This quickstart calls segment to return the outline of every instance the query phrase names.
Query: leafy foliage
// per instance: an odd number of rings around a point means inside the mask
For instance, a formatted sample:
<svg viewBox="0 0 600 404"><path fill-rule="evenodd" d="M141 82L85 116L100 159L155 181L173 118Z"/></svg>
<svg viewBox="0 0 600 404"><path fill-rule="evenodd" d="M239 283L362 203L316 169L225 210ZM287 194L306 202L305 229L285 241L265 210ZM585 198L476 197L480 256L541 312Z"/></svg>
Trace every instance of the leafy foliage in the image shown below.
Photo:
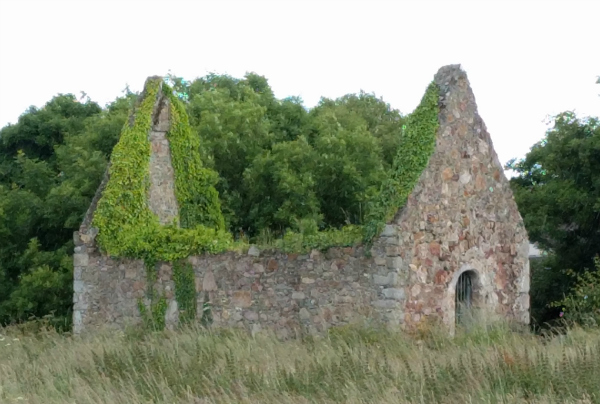
<svg viewBox="0 0 600 404"><path fill-rule="evenodd" d="M545 138L534 146L523 161L509 161L508 168L515 170L518 176L510 180L531 240L538 243L541 248L554 252L565 265L581 268L590 266L593 257L600 252L600 153L600 122L597 118L579 119L572 113L566 112L556 116L554 128L548 131Z"/></svg>
<svg viewBox="0 0 600 404"><path fill-rule="evenodd" d="M332 247L349 247L357 244L361 241L363 233L363 228L355 225L347 225L340 229L330 229L319 231L312 221L304 222L299 223L299 232L288 231L283 238L275 240L275 246L285 252L308 252L314 249L324 251Z"/></svg>
<svg viewBox="0 0 600 404"><path fill-rule="evenodd" d="M560 310L546 304L561 299L568 294L576 278L567 276L565 271L570 268L577 272L593 266L592 258L600 253L600 121L596 118L578 119L574 113L566 112L556 116L553 128L548 131L544 139L533 146L524 159L507 163L507 168L514 170L518 175L511 179L511 186L529 235L530 241L538 243L540 248L549 252L552 256L544 262L545 270L539 270L531 275L539 289L532 288L532 302L545 302L541 308L532 307L541 316L536 320L541 323L557 317Z"/></svg>
<svg viewBox="0 0 600 404"><path fill-rule="evenodd" d="M425 168L434 149L438 124L438 105L439 91L435 83L431 83L428 88L420 104L408 118L407 129L403 137L390 174L384 183L381 192L369 207L368 221L365 227L365 242L369 243L382 229L384 224L393 219L394 215L404 206L411 191Z"/></svg>
<svg viewBox="0 0 600 404"><path fill-rule="evenodd" d="M127 92L103 109L88 99L78 99L71 95L58 95L41 108L30 107L15 124L0 129L0 324L25 320L31 316L41 317L53 313L52 323L61 327L68 327L72 300L72 232L78 228L102 177L109 154L117 138L135 94Z"/></svg>
<svg viewBox="0 0 600 404"><path fill-rule="evenodd" d="M197 305L195 283L195 275L192 265L186 262L179 261L174 263L173 264L173 278L175 285L175 291L176 299L180 313L179 319L182 324L186 324L191 322L196 319Z"/></svg>
<svg viewBox="0 0 600 404"><path fill-rule="evenodd" d="M248 220L258 229L275 229L281 232L287 228L297 229L297 221L306 218L311 218L321 223L320 204L315 191L315 168L317 156L314 150L303 136L295 140L283 142L273 145L272 150L266 150L255 158L250 166L244 171L244 184L249 210Z"/></svg>
<svg viewBox="0 0 600 404"><path fill-rule="evenodd" d="M577 322L582 325L591 326L596 326L600 325L600 257L596 256L594 260L595 270L586 270L579 274L571 270L566 271L566 275L574 279L574 284L569 294L559 301L551 303L551 306L561 308L565 319Z"/></svg>
<svg viewBox="0 0 600 404"><path fill-rule="evenodd" d="M173 112L173 126L166 135L174 145L172 151L177 180L175 184L181 210L184 214L184 228L179 228L176 223L166 226L160 224L156 215L151 212L147 204L147 197L149 189L148 168L151 151L147 137L152 125L152 112L161 87L161 79L147 81L139 106L134 113L134 122L126 124L111 157L110 177L96 210L92 223L99 228L98 243L110 255L144 259L149 268L157 261L174 261L195 254L224 251L230 244L230 235L222 229L224 223L220 211L216 192L209 182L214 177L210 171L202 168L198 155L187 159L187 147L194 149L199 142L192 137L178 101L167 86L162 90L169 94Z"/></svg>
<svg viewBox="0 0 600 404"><path fill-rule="evenodd" d="M204 158L219 174L220 180L217 186L230 230L236 234L253 237L269 232L279 237L289 230L298 231L298 222L314 221L320 230L338 229L347 224L360 225L363 221L368 201L376 197L396 154L405 120L398 112L372 94L348 95L335 100L324 99L310 112L306 111L297 96L277 101L264 77L249 72L242 81L226 76L210 75L189 84L190 102L188 108L191 123L202 138Z"/></svg>
<svg viewBox="0 0 600 404"><path fill-rule="evenodd" d="M185 228L192 228L197 225L202 225L219 230L223 230L225 225L218 194L214 186L218 180L217 173L212 170L203 167L199 150L200 139L191 132L186 111L168 86L163 84L163 89L170 101L171 111L171 126L167 134L171 150L173 167L175 171L175 185L176 195L180 208L180 216L181 226Z"/></svg>
<svg viewBox="0 0 600 404"><path fill-rule="evenodd" d="M224 212L231 229L246 227L245 218L249 208L245 201L242 184L244 171L255 157L274 143L274 136L269 130L268 122L265 118L266 108L262 105L260 96L246 82L219 76L209 76L206 82L199 80L191 83L189 111L191 124L200 137L212 166L218 172L220 180L216 186L224 206Z"/></svg>

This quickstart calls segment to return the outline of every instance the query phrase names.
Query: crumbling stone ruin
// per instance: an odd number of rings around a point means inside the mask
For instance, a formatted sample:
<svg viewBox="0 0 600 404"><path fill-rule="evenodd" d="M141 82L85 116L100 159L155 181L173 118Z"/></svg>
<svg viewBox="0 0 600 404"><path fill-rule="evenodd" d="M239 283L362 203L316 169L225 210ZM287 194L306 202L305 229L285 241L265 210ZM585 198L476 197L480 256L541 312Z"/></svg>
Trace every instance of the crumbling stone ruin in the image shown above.
<svg viewBox="0 0 600 404"><path fill-rule="evenodd" d="M485 125L478 114L475 99L465 72L457 64L440 68L432 84L437 96L437 121L426 165L418 172L404 205L396 208L396 214L384 222L372 243L295 252L228 247L222 240L217 199L211 212L218 212L202 223L208 230L192 234L179 220L188 196L177 182L178 178L188 180L197 174L174 150L182 147L187 119L179 102L160 78L149 78L139 103L119 143L128 141L129 131L138 128L143 135L134 140L150 154L133 165L144 172L144 188L137 188L133 174L129 182L120 180L120 202L106 199L115 193L110 184L127 166L119 163L123 155L115 147L110 166L79 231L75 233L73 332L91 332L101 326L121 328L152 317L170 329L183 321L204 321L209 306L212 327L242 327L254 332L271 328L283 339L299 331L317 333L335 326L364 320L410 331L431 318L442 322L452 334L459 314L457 304L466 304L519 323L529 324L529 269L527 233ZM120 218L119 205L126 196L131 199L146 198L136 205L135 221L142 216L153 222L139 231L140 225ZM179 243L193 253L183 258L167 246L175 240L191 240ZM164 247L172 261L148 253ZM101 243L103 230L108 250ZM208 185L205 191L216 198Z"/></svg>

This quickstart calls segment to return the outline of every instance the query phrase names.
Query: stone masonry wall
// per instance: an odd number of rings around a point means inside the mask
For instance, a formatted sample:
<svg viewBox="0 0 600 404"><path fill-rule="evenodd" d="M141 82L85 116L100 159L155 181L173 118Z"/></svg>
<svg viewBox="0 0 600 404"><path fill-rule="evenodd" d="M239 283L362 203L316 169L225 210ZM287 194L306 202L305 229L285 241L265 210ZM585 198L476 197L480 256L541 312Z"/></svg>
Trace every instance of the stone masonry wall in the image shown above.
<svg viewBox="0 0 600 404"><path fill-rule="evenodd" d="M306 255L261 251L252 246L247 253L230 253L188 258L194 269L198 320L202 314L202 304L207 297L211 301L215 327L243 327L253 332L271 328L283 339L299 331L313 333L338 325L365 320L411 330L428 317L439 318L453 333L455 312L455 286L461 273L473 270L477 303L490 313L525 323L529 322L529 270L527 234L484 123L478 115L474 97L465 73L457 66L445 66L434 77L440 89L440 110L436 149L405 206L374 242L369 259L361 248L334 248L325 253L314 251ZM78 333L106 325L119 328L142 321L137 305L140 298L146 303L147 273L141 260L114 259L100 253L94 241L98 231L90 226L96 204L108 179L107 173L79 231L75 233L73 332ZM152 185L148 203L164 224L177 216L177 205L173 189L173 172L167 138L163 135L168 127L168 106L158 103L153 116L154 127L149 136L153 151L150 167ZM158 262L155 289L167 299L166 325L171 328L177 324L179 314L175 295L172 264Z"/></svg>
<svg viewBox="0 0 600 404"><path fill-rule="evenodd" d="M178 206L175 194L174 170L172 165L169 144L166 134L170 126L169 111L169 102L161 90L155 106L153 126L148 136L151 148L150 162L149 167L150 186L148 200L150 210L158 216L160 224L168 224L174 221L178 216Z"/></svg>
<svg viewBox="0 0 600 404"><path fill-rule="evenodd" d="M455 287L460 273L469 270L474 271L478 303L491 314L496 314L529 324L529 270L527 234L516 204L484 123L478 114L474 96L465 73L457 65L441 68L434 80L440 89L440 115L436 149L412 193L404 210L397 215L399 250L402 261L400 273L408 286L406 292L405 319L408 329L430 315L438 316L453 331L455 310Z"/></svg>
<svg viewBox="0 0 600 404"><path fill-rule="evenodd" d="M204 300L207 296L211 303L215 327L241 327L255 333L266 328L275 331L280 338L287 338L299 332L317 333L330 327L367 319L392 325L400 325L400 317L397 312L404 297L402 289L393 289L397 276L386 268L386 257L367 258L361 248L333 248L326 253L314 252L304 255L279 253L274 251L260 252L253 246L247 254L231 253L188 258L195 271L198 321L200 320ZM119 329L142 322L136 302L141 298L147 305L146 292L148 287L146 271L141 260L112 259L100 253L94 245L94 232L76 233L77 254L75 263L74 332L91 331L102 326L111 326ZM167 298L166 324L170 329L178 322L178 310L175 298L172 265L158 262L156 270L159 275L154 289Z"/></svg>

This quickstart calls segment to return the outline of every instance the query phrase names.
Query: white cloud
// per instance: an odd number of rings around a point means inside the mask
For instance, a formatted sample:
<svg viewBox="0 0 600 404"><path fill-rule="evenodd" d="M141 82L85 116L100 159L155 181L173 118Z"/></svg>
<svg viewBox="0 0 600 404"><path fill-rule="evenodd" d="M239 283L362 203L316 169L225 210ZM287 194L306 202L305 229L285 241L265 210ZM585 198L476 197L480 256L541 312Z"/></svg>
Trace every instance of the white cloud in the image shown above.
<svg viewBox="0 0 600 404"><path fill-rule="evenodd" d="M17 120L29 105L41 106L57 93L85 91L94 100L103 104L115 98L128 82L133 90L139 90L148 75L164 75L170 69L177 75L193 78L211 71L240 76L249 70L266 76L278 97L301 95L307 106L315 106L320 96L335 97L360 90L373 91L404 113L410 112L418 103L427 85L441 65L460 63L467 72L483 118L490 132L501 161L525 154L531 145L543 137L545 129L543 121L547 115L573 109L583 114L600 116L600 85L594 84L600 69L597 17L600 13L600 1L537 1L533 0L473 1L329 1L325 0L281 1L143 1L139 0L67 1L0 0L0 127Z"/></svg>

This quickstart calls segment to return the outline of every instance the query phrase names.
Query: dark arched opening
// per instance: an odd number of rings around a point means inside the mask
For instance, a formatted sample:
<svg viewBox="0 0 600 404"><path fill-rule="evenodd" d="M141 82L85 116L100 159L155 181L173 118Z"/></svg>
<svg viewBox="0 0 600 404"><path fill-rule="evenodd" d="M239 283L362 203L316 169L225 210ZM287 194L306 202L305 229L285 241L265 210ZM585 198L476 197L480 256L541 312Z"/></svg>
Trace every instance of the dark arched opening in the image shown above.
<svg viewBox="0 0 600 404"><path fill-rule="evenodd" d="M465 324L473 306L473 294L475 273L472 271L464 271L459 277L456 285L455 302L456 324L459 325L465 325Z"/></svg>

